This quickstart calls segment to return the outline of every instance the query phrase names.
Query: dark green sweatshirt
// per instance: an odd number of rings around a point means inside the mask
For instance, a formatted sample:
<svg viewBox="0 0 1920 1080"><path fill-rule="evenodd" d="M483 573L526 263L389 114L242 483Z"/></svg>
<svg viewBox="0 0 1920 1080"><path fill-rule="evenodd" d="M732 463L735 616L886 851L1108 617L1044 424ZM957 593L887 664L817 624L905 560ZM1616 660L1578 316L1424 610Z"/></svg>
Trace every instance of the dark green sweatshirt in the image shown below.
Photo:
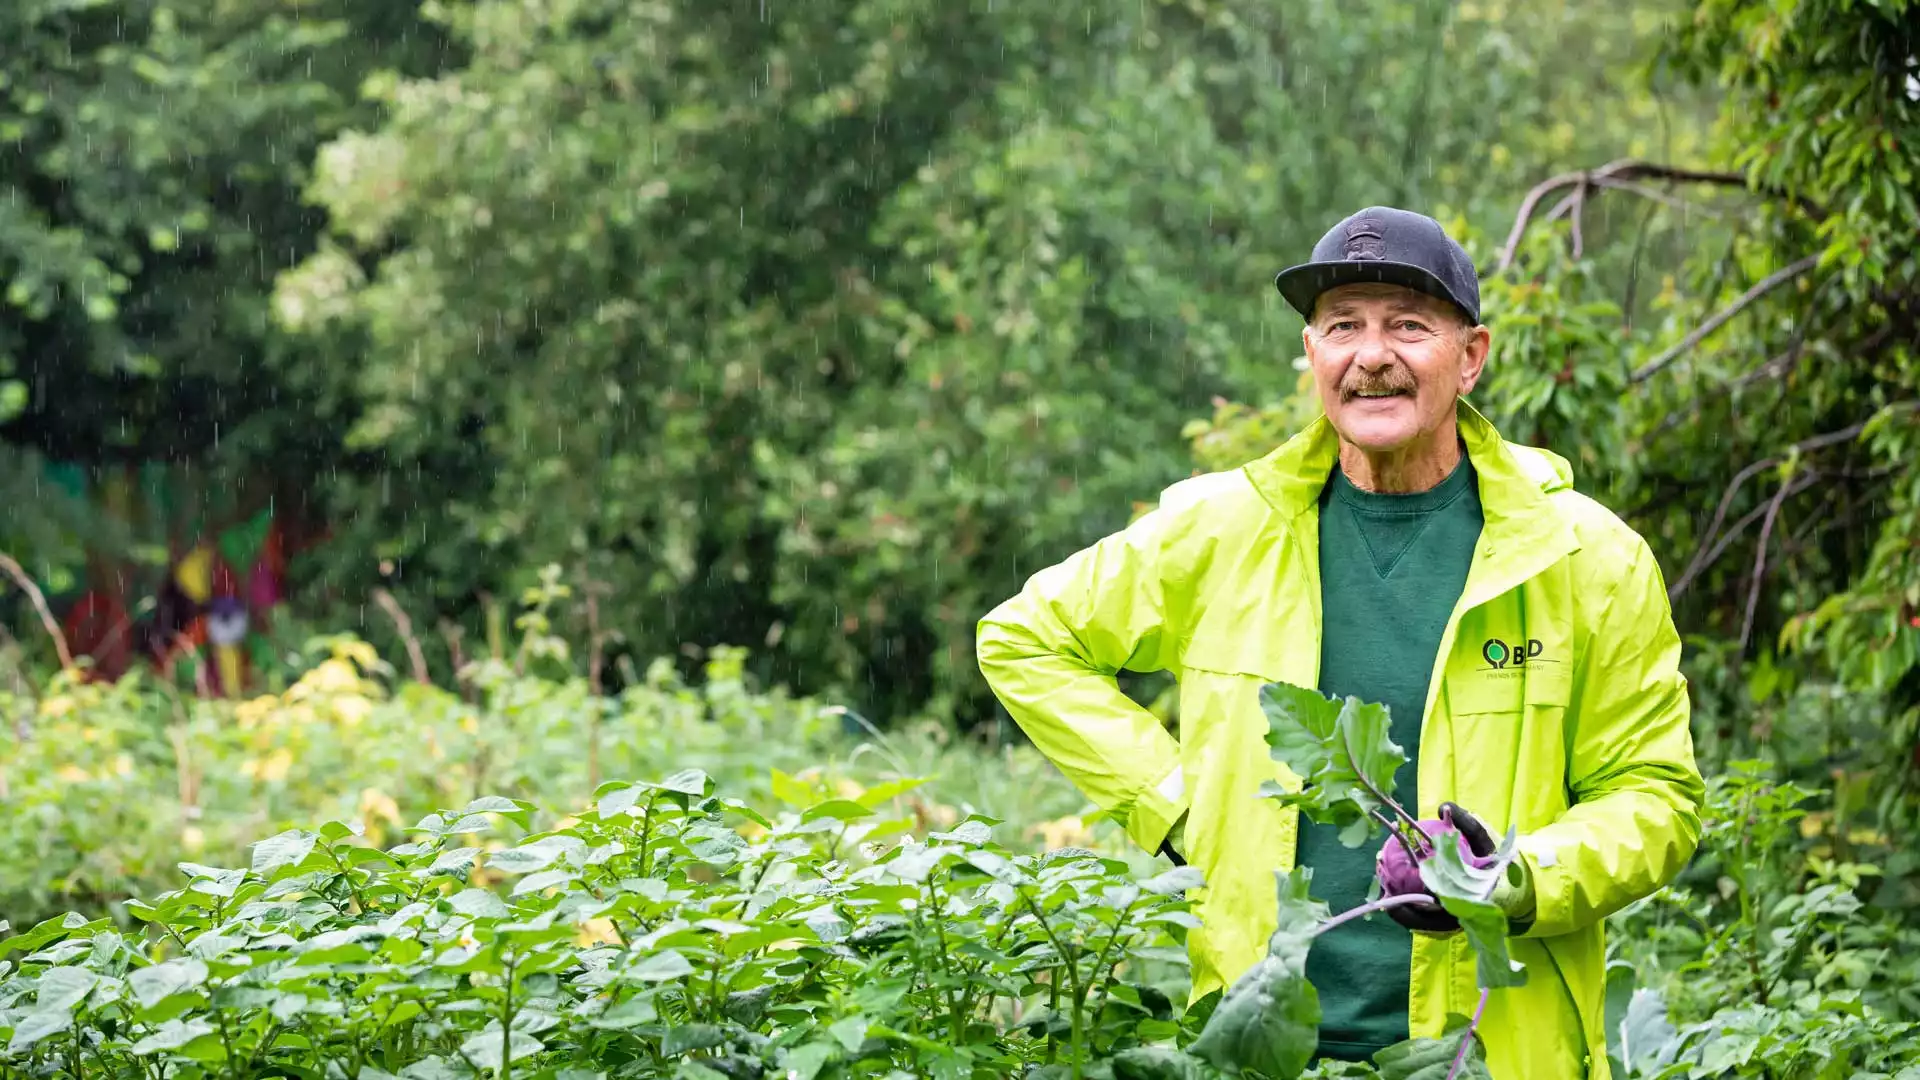
<svg viewBox="0 0 1920 1080"><path fill-rule="evenodd" d="M1414 494L1375 494L1356 489L1336 467L1320 500L1319 542L1323 616L1320 691L1385 703L1390 710L1392 738L1410 758L1396 775L1395 800L1417 814L1416 766L1426 694L1444 627L1461 593L1483 522L1475 474L1464 455L1456 469L1434 489ZM1319 938L1308 956L1307 974L1322 999L1320 1056L1363 1061L1381 1048L1407 1038L1412 934L1383 914L1347 924ZM1313 825L1302 818L1298 862L1313 867L1312 893L1338 913L1366 902L1382 837L1354 850L1342 846L1333 827Z"/></svg>

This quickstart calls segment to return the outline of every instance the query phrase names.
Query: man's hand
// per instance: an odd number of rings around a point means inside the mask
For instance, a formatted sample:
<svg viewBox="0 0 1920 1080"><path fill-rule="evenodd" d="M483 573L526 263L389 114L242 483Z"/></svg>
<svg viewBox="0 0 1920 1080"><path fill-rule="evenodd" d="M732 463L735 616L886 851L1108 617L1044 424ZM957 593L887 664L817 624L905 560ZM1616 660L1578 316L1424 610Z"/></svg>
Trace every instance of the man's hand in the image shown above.
<svg viewBox="0 0 1920 1080"><path fill-rule="evenodd" d="M1446 802L1439 809L1440 818L1421 821L1422 828L1442 843L1457 835L1453 842L1466 844L1470 861L1484 866L1498 848L1485 824L1456 803ZM1391 840L1382 848L1376 873L1386 895L1432 894L1420 881L1417 865L1403 844ZM1524 863L1516 859L1490 900L1519 925L1531 920L1533 909L1532 881ZM1460 930L1459 921L1433 898L1426 902L1396 906L1387 911L1395 921L1411 930L1442 935Z"/></svg>

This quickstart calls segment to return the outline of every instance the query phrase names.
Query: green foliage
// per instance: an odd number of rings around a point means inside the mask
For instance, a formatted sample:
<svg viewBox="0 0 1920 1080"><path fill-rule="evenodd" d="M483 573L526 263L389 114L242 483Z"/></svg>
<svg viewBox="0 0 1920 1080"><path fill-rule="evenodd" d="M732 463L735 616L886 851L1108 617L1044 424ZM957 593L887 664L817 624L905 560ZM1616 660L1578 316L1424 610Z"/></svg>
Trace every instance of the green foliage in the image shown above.
<svg viewBox="0 0 1920 1080"><path fill-rule="evenodd" d="M1559 117L1589 98L1665 5L1454 5L1412 0L1293 4L1168 0L1090 10L898 0L705 12L675 4L579 3L531 20L516 0L448 8L448 30L473 59L432 79L372 81L385 119L320 150L310 193L331 215L327 244L281 278L275 301L284 328L353 361L324 368L327 397L359 408L349 440L381 474L344 474L330 492L342 522L337 557L318 570L347 585L365 577L369 551L408 568L398 584L410 604L456 614L519 567L553 559L607 584L620 604L654 617L625 631L636 655L666 654L685 640L754 642L762 673L811 691L836 688L879 716L929 707L971 722L991 710L968 649L977 616L1059 555L1125 523L1131 506L1187 472L1176 436L1216 395L1253 396L1281 381L1299 326L1269 286L1274 272L1353 206L1398 199L1485 218L1535 169L1574 160L1590 132ZM1565 39L1583 47L1551 57L1515 43ZM1652 120L1659 102L1621 102L1633 122Z"/></svg>
<svg viewBox="0 0 1920 1080"><path fill-rule="evenodd" d="M167 684L136 675L112 685L56 679L38 701L16 694L0 695L11 721L0 729L0 864L35 868L31 874L0 874L0 914L22 923L74 906L91 915L114 911L122 898L166 889L179 859L239 866L251 837L317 819L361 820L376 843L432 809L497 792L538 804L543 822L559 821L605 775L632 775L667 759L701 768L743 794L803 805L879 793L880 803L928 828L945 827L975 809L1019 814L1007 833L1010 843L1086 843L1116 850L1112 836L1095 837L1080 819L1085 803L1031 747L978 748L931 725L854 736L841 709L752 686L743 650L713 649L694 682L663 660L635 676L617 698L595 697L583 678L545 668L516 675L510 662L482 659L453 691L395 680L366 643L345 636L323 641L287 689L236 704L183 698Z"/></svg>
<svg viewBox="0 0 1920 1080"><path fill-rule="evenodd" d="M144 938L75 918L51 920L0 945L0 1027L8 1032L7 1056L17 1068L85 1067L88 1076L135 1076L161 1065L178 1075L319 1075L325 1062L349 1063L358 1076L684 1076L736 1076L1003 1075L1042 1060L1112 1058L1116 1075L1161 1075L1141 1041L1172 1039L1180 1025L1166 992L1141 978L1190 924L1180 879L1128 883L1120 865L1081 850L1019 856L991 842L991 820L975 817L920 841L896 839L907 823L832 801L770 817L715 792L707 774L689 769L657 783L610 782L563 828L530 832L531 805L494 796L433 813L406 829L406 843L375 846L356 823L336 822L263 840L244 869L181 863L185 886L129 907L148 930ZM496 891L472 886L476 865L501 881Z"/></svg>
<svg viewBox="0 0 1920 1080"><path fill-rule="evenodd" d="M1817 826L1831 811L1808 807L1823 793L1772 778L1760 762L1743 762L1711 780L1700 858L1680 882L1615 916L1609 987L1609 1048L1621 1077L1893 1075L1912 1061L1909 1048L1920 1029L1920 966L1914 959L1920 936L1904 916L1912 903L1874 864L1835 862Z"/></svg>
<svg viewBox="0 0 1920 1080"><path fill-rule="evenodd" d="M294 7L262 0L176 5L150 0L19 0L0 14L0 263L0 425L10 514L0 542L51 582L80 568L85 550L74 539L117 553L126 541L106 522L73 513L37 490L38 461L15 446L82 463L196 459L209 470L260 464L249 456L279 450L290 482L309 468L298 456L330 445L295 367L262 361L283 356L288 344L271 329L267 301L273 276L309 249L318 223L299 197L313 149L365 110L354 89L369 64L421 68L438 57L437 34L417 23L412 4L375 0Z"/></svg>

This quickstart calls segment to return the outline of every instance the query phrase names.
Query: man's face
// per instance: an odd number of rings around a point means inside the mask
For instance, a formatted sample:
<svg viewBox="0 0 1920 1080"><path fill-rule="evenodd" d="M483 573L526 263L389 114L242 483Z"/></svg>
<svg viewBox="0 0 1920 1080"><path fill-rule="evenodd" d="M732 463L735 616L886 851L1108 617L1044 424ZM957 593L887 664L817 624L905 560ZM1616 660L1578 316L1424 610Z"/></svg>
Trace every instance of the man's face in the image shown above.
<svg viewBox="0 0 1920 1080"><path fill-rule="evenodd" d="M1443 429L1455 414L1455 397L1469 393L1482 372L1490 340L1485 327L1466 328L1461 312L1445 302L1397 285L1360 284L1335 287L1320 296L1303 338L1324 411L1343 440L1371 453L1388 453L1416 446Z"/></svg>

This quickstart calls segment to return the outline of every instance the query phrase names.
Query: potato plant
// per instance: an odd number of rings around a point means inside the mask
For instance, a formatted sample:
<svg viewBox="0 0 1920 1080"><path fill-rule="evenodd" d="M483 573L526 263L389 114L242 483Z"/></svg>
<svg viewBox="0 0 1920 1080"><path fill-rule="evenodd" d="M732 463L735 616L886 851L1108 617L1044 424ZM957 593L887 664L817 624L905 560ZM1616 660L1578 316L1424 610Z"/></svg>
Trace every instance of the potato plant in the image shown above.
<svg viewBox="0 0 1920 1080"><path fill-rule="evenodd" d="M717 790L705 771L688 769L654 782L605 782L575 814L549 822L527 801L491 795L430 814L382 844L356 820L282 832L254 844L244 867L180 862L181 888L125 904L138 929L70 913L0 938L0 1077L100 1077L172 1080L281 1076L318 1080L521 1080L918 1077L1131 1080L1220 1077L1427 1080L1488 1076L1471 1017L1456 1017L1440 1039L1410 1039L1366 1063L1313 1063L1320 1005L1303 967L1314 936L1396 903L1392 896L1337 915L1312 898L1310 870L1277 875L1278 926L1267 955L1224 994L1186 1003L1184 935L1197 924L1187 897L1203 880L1188 866L1147 876L1081 847L1021 854L995 841L996 820L979 814L917 836L914 818L889 816L911 779L835 791L774 781L790 806L771 816ZM1621 1077L1920 1077L1902 1058L1917 1033L1834 987L1805 986L1789 973L1774 1004L1744 1004L1677 1027L1660 995L1623 977L1609 1023ZM1275 752L1307 781L1301 790L1269 793L1320 815L1402 829L1394 809L1371 797L1399 763L1376 708L1274 686L1266 696ZM1438 843L1419 871L1480 953L1483 986L1525 977L1506 957L1504 928L1481 918L1490 875L1512 853L1510 836L1493 868L1468 864L1455 844ZM1794 930L1818 956L1825 932Z"/></svg>

